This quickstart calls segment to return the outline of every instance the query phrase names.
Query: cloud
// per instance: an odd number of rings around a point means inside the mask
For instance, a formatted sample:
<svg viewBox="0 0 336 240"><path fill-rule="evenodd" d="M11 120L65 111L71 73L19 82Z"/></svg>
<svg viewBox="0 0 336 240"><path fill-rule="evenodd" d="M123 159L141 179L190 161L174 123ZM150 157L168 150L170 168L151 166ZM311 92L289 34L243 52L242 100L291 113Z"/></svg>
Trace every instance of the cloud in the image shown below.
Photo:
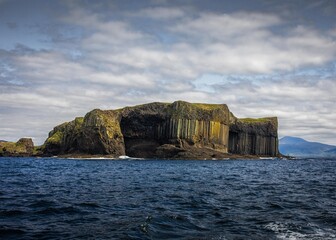
<svg viewBox="0 0 336 240"><path fill-rule="evenodd" d="M187 19L176 25L171 27L172 30L178 32L189 35L192 35L196 37L200 37L203 39L223 40L227 37L230 37L230 41L232 37L237 38L242 35L244 35L253 31L261 30L271 26L279 25L281 23L281 19L278 16L270 14L253 13L243 12L237 12L239 13L226 14L206 13L202 13L196 17ZM201 38L195 38L198 40Z"/></svg>
<svg viewBox="0 0 336 240"><path fill-rule="evenodd" d="M154 83L150 77L140 73L131 73L127 72L121 73L115 73L112 71L104 71L88 65L84 62L78 62L68 58L64 55L57 52L43 52L30 55L20 56L16 58L16 64L22 68L19 74L22 79L32 79L35 83L39 82L40 83L47 81L49 84L53 82L58 84L62 82L66 83L71 82L76 82L79 84L83 83L102 84L117 86L123 86L128 87L130 86L142 88L151 87Z"/></svg>
<svg viewBox="0 0 336 240"><path fill-rule="evenodd" d="M280 124L280 135L294 135L306 137L310 140L318 140L318 135L331 142L336 130L332 123L336 118L335 114L330 112L334 105L336 88L335 69L332 65L336 53L334 28L323 30L304 25L294 26L276 13L244 12L213 12L207 11L191 12L171 6L167 7L145 7L135 13L129 10L110 13L110 11L90 11L78 6L75 1L63 15L57 18L57 38L52 32L53 26L48 31L41 29L43 34L49 34L53 47L47 50L34 50L21 44L13 51L0 51L3 62L0 66L0 120L7 127L0 129L0 138L16 139L20 134L11 129L24 129L21 133L35 137L37 143L42 143L48 131L57 124L83 115L93 108L113 109L125 106L155 101L171 102L179 99L194 102L227 103L232 111L239 117L248 117L279 116ZM74 30L71 38L64 37L64 27ZM314 74L300 74L310 68ZM39 128L40 132L29 131L34 128ZM148 22L150 30L146 28Z"/></svg>
<svg viewBox="0 0 336 240"><path fill-rule="evenodd" d="M39 95L35 93L1 93L1 98L3 99L0 106L5 107L14 103L18 106L23 105L27 105L25 104L29 103L26 108L36 108L36 106L41 107L51 107L53 106L65 108L69 106L68 102L64 99L55 98L48 96Z"/></svg>
<svg viewBox="0 0 336 240"><path fill-rule="evenodd" d="M16 29L18 27L17 23L13 22L7 22L6 24L8 28L12 29ZM1 5L1 1L0 3Z"/></svg>
<svg viewBox="0 0 336 240"><path fill-rule="evenodd" d="M165 7L150 7L152 8L147 8L141 9L135 13L132 12L130 15L131 16L141 17L150 18L157 20L164 20L180 18L184 16L186 14L185 13L181 8Z"/></svg>
<svg viewBox="0 0 336 240"><path fill-rule="evenodd" d="M205 13L196 18L190 18L175 26L171 27L171 30L179 33L193 43L189 52L198 53L193 59L196 68L206 72L208 70L219 73L270 73L276 71L287 71L310 65L321 65L333 59L336 53L335 42L329 37L324 34L313 29L301 26L287 29L286 33L279 34L277 31L281 31L281 27L285 27L286 22L275 15L256 13L251 14L247 13L225 14L221 14ZM209 65L203 64L205 59Z"/></svg>
<svg viewBox="0 0 336 240"><path fill-rule="evenodd" d="M172 23L168 27L164 26L156 34L175 39L168 45L146 32L134 28L131 23L115 21L105 21L97 16L89 16L90 22L89 27L96 31L82 41L82 48L91 58L108 65L121 65L129 69L152 71L156 68L160 68L160 74L165 78L193 79L206 72L213 72L221 74L233 73L240 74L260 74L271 73L275 71L289 71L308 66L317 66L331 61L335 56L336 51L334 39L314 29L302 26L286 29L286 21L273 14L251 13L238 12L240 13L226 14L202 13L195 17L187 17L180 21ZM75 23L84 24L77 19L88 13L81 13L73 19ZM285 30L280 28L285 28L286 34L277 33Z"/></svg>

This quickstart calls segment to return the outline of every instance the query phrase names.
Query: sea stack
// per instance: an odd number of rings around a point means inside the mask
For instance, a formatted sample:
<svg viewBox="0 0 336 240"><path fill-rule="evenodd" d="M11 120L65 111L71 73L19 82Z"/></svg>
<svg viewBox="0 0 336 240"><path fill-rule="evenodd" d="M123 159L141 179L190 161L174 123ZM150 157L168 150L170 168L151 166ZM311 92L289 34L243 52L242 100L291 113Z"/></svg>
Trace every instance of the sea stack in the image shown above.
<svg viewBox="0 0 336 240"><path fill-rule="evenodd" d="M150 158L206 159L226 157L232 154L260 156L278 156L278 137L277 130L278 126L277 117L256 119L237 119L225 104L213 104L191 103L180 101L170 103L161 103L157 102L114 110L102 110L96 109L86 114L84 118L80 117L57 126L51 131L44 145L44 155L82 154L119 156L124 155L133 157Z"/></svg>
<svg viewBox="0 0 336 240"><path fill-rule="evenodd" d="M0 156L7 157L25 157L32 156L34 153L34 146L33 142L31 138L22 138L15 142L0 141Z"/></svg>

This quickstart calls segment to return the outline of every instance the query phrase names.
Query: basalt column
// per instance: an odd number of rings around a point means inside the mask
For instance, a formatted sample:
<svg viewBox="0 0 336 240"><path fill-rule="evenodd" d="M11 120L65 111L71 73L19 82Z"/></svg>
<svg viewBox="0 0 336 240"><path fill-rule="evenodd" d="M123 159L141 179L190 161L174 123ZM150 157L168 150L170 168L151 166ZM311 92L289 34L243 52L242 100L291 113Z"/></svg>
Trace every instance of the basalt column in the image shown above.
<svg viewBox="0 0 336 240"><path fill-rule="evenodd" d="M230 125L229 140L229 152L236 154L243 154L265 156L278 156L278 147L277 124L277 118L264 118L262 119L238 119Z"/></svg>
<svg viewBox="0 0 336 240"><path fill-rule="evenodd" d="M192 151L191 148L210 148L213 150L224 153L228 153L229 111L225 104L193 104L181 101L178 101L171 104L167 104L157 103L123 110L120 125L124 137L125 143L126 154L130 156L145 157L161 156L166 151L170 153L171 150L175 152L182 151Z"/></svg>
<svg viewBox="0 0 336 240"><path fill-rule="evenodd" d="M191 145L197 147L210 147L223 152L228 152L228 139L229 127L221 122L213 121L207 121L192 119L180 119L170 118L161 124L157 126L155 133L155 138L162 140L182 140Z"/></svg>

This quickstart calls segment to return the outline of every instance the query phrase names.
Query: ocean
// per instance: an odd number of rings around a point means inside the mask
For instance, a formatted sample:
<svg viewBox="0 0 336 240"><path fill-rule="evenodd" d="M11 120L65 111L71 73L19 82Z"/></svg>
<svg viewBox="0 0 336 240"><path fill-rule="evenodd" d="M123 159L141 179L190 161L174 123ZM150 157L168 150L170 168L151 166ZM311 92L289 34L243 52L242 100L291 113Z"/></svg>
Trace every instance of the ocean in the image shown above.
<svg viewBox="0 0 336 240"><path fill-rule="evenodd" d="M155 160L137 160L133 159L111 160L81 160L50 158L0 158L0 239L226 239L336 239L336 160L328 159L266 160Z"/></svg>

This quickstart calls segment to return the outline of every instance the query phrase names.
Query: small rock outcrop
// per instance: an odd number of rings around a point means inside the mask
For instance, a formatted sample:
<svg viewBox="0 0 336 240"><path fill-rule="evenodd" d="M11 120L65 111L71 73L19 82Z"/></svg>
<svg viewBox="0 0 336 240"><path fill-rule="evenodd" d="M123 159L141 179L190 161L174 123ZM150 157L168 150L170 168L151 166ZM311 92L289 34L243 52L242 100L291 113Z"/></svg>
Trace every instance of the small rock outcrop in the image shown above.
<svg viewBox="0 0 336 240"><path fill-rule="evenodd" d="M76 154L107 155L114 156L127 155L133 157L156 158L170 158L197 159L226 157L230 154L265 156L278 156L277 118L247 119L238 119L231 113L226 104L210 104L190 103L182 101L177 101L173 103L152 103L114 110L102 110L96 109L86 114L84 118L79 118L55 127L50 133L44 145L44 154L49 155Z"/></svg>
<svg viewBox="0 0 336 240"><path fill-rule="evenodd" d="M33 142L31 138L22 138L15 142L17 143L13 142L0 141L0 156L7 157L23 157L32 156L34 153L34 146Z"/></svg>

